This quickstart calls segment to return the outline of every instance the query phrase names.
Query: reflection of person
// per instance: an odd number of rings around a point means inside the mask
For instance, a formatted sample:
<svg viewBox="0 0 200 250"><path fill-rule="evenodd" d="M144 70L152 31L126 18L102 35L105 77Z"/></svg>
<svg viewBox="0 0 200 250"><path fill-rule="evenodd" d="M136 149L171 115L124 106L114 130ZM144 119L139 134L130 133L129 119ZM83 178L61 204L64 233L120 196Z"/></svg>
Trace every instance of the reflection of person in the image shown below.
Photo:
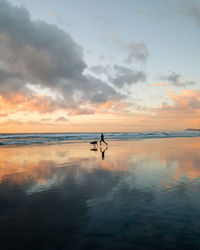
<svg viewBox="0 0 200 250"><path fill-rule="evenodd" d="M103 141L107 146L108 144L104 141L104 137L103 133L101 133L100 142L100 146Z"/></svg>
<svg viewBox="0 0 200 250"><path fill-rule="evenodd" d="M100 146L100 151L102 154L102 160L104 160L105 156L105 152L108 148L107 146L102 152L102 148Z"/></svg>

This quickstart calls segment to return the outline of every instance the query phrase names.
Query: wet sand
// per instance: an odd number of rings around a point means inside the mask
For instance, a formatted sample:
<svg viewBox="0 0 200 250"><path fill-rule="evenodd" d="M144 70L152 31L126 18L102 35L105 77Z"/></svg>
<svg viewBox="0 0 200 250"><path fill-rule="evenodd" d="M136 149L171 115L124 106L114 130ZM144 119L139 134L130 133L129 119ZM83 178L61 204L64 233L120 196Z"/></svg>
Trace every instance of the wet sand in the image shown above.
<svg viewBox="0 0 200 250"><path fill-rule="evenodd" d="M200 249L200 200L199 196L200 184L200 138L174 138L172 139L153 139L134 141L109 141L109 147L105 146L94 148L87 143L76 143L49 145L43 145L0 147L0 249L119 249Z"/></svg>

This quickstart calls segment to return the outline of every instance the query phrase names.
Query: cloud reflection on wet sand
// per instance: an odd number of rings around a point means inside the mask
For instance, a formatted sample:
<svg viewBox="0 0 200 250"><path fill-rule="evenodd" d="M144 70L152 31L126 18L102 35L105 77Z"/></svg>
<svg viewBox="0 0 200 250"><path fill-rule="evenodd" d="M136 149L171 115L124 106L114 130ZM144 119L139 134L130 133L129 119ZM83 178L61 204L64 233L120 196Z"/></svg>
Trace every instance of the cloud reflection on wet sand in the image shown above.
<svg viewBox="0 0 200 250"><path fill-rule="evenodd" d="M91 152L89 145L84 143L13 147L0 147L0 154L0 232L1 236L0 243L1 249L89 249L133 249L133 247L143 249L168 248L173 249L196 248L200 247L199 233L200 203L198 192L200 184L199 180L200 174L200 150L199 138L179 138L177 139L159 139L135 141L117 141L109 142L109 147L105 152L103 161L100 149Z"/></svg>

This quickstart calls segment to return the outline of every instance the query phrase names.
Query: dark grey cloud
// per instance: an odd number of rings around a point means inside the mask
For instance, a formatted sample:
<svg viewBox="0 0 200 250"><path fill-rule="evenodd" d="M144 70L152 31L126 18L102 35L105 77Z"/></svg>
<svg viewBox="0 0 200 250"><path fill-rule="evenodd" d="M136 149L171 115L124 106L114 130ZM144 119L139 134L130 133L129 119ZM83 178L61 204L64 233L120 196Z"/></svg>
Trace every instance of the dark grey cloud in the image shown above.
<svg viewBox="0 0 200 250"><path fill-rule="evenodd" d="M181 75L176 73L172 71L168 74L169 75L163 76L160 78L163 80L167 80L169 83L170 84L177 87L183 87L190 86L195 84L195 82L187 80L183 80L181 79Z"/></svg>
<svg viewBox="0 0 200 250"><path fill-rule="evenodd" d="M115 76L110 78L110 81L116 86L120 88L124 86L125 85L130 85L135 83L142 82L146 81L146 76L144 72L142 71L135 71L126 67L122 67L122 66L115 65L114 68L116 73Z"/></svg>
<svg viewBox="0 0 200 250"><path fill-rule="evenodd" d="M96 65L94 66L89 68L90 71L95 74L99 75L103 74L104 75L108 78L109 82L113 84L115 87L120 88L124 87L125 86L134 84L139 82L143 82L146 81L146 75L143 71L139 71L128 68L123 66L115 65L113 67L109 66Z"/></svg>
<svg viewBox="0 0 200 250"><path fill-rule="evenodd" d="M92 66L88 69L93 73L97 75L102 74L103 74L107 75L111 73L112 69L111 66L107 65L106 66L100 65L96 65Z"/></svg>
<svg viewBox="0 0 200 250"><path fill-rule="evenodd" d="M88 67L83 59L83 49L75 42L71 36L56 26L47 23L43 21L32 21L27 10L22 7L16 7L4 0L0 0L0 93L5 96L11 93L21 92L30 94L32 90L27 87L27 82L44 88L48 88L61 98L56 102L60 107L64 108L68 107L75 108L86 101L93 103L106 101L109 99L121 99L122 97L114 88L97 78L84 74L84 70Z"/></svg>
<svg viewBox="0 0 200 250"><path fill-rule="evenodd" d="M9 71L2 68L0 68L0 82L4 82L8 79L15 79L20 78L20 74L19 74L15 72L9 72Z"/></svg>
<svg viewBox="0 0 200 250"><path fill-rule="evenodd" d="M164 79L168 81L172 84L176 86L177 85L179 85L179 81L180 75L175 73L176 72L171 71L173 72L169 72L171 73L167 76L164 76Z"/></svg>

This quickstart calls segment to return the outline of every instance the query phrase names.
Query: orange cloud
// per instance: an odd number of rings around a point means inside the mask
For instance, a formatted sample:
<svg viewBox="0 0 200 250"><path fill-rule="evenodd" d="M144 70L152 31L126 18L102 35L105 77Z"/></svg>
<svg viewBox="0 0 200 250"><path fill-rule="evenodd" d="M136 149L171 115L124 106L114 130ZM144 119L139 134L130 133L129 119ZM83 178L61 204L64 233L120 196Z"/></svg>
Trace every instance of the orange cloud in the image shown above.
<svg viewBox="0 0 200 250"><path fill-rule="evenodd" d="M171 108L176 110L180 110L184 109L184 111L188 110L189 111L196 110L200 110L200 91L198 90L184 90L181 95L175 95L171 96L171 98L174 102L174 105L171 106Z"/></svg>
<svg viewBox="0 0 200 250"><path fill-rule="evenodd" d="M110 100L104 103L101 103L96 106L96 110L97 114L99 111L100 113L103 112L109 112L107 111L111 112L115 111L117 114L117 112L121 112L121 111L125 112L126 108L127 108L131 105L129 103L121 101L115 100Z"/></svg>
<svg viewBox="0 0 200 250"><path fill-rule="evenodd" d="M171 94L176 94L176 90L175 92L172 88L168 88L168 93Z"/></svg>
<svg viewBox="0 0 200 250"><path fill-rule="evenodd" d="M184 129L190 127L199 128L200 126L200 91L198 90L185 90L179 95L171 95L171 100L174 102L171 104L165 104L158 107L154 111L156 114L157 120L160 119L160 122L167 122L166 127L168 126L173 129Z"/></svg>
<svg viewBox="0 0 200 250"><path fill-rule="evenodd" d="M12 94L7 97L0 96L1 115L0 124L0 128L2 132L63 132L72 131L76 132L87 131L141 131L164 130L173 130L191 128L200 128L200 90L185 90L180 94L170 95L171 100L171 104L166 103L156 108L143 110L135 108L134 104L116 100L110 100L103 103L93 105L88 103L69 109L65 108L61 109L60 105L55 100L44 95L30 95L20 94L16 95ZM58 123L56 119L59 117L64 117L68 119L67 113L71 116L70 121ZM43 118L51 118L51 122L44 122ZM48 117L44 117L45 113L49 113ZM89 114L91 118L87 119Z"/></svg>
<svg viewBox="0 0 200 250"><path fill-rule="evenodd" d="M157 83L150 85L153 87L161 87L166 86L166 84L162 82Z"/></svg>
<svg viewBox="0 0 200 250"><path fill-rule="evenodd" d="M3 96L3 95L0 96L0 100L1 106L7 110L7 112L14 111L14 112L23 111L27 111L31 112L36 111L40 113L45 113L52 112L56 110L60 109L60 107L58 103L54 100L44 95L34 94L36 95L29 95L22 93L16 95L12 93L7 96Z"/></svg>
<svg viewBox="0 0 200 250"><path fill-rule="evenodd" d="M95 113L110 112L119 112L126 109L130 104L122 101L114 100L110 100L103 103L97 104L89 104L87 100L83 103L76 106L71 107L70 104L68 105L66 100L66 105L64 102L60 103L59 100L53 98L42 94L32 94L20 93L16 94L12 93L7 96L0 95L0 100L1 112L0 116L5 116L9 114L15 113L20 111L35 112L40 113L38 114L52 113L59 110L67 111L69 116L87 115L91 115Z"/></svg>
<svg viewBox="0 0 200 250"><path fill-rule="evenodd" d="M5 117L9 115L6 113L0 113L0 117Z"/></svg>

